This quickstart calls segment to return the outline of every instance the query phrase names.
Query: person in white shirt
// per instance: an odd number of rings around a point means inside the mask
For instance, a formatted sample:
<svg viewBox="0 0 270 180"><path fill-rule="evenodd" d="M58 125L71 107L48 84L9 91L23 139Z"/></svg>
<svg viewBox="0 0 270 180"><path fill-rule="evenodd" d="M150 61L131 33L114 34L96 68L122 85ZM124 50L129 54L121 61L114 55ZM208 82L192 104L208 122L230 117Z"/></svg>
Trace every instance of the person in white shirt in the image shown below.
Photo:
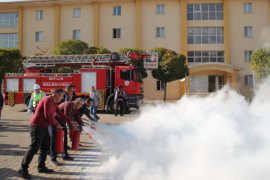
<svg viewBox="0 0 270 180"><path fill-rule="evenodd" d="M91 88L90 97L93 101L93 102L90 108L90 112L93 118L95 118L95 121L99 120L100 118L97 114L97 110L99 105L101 101L101 98L99 93L95 88L95 86L92 86Z"/></svg>

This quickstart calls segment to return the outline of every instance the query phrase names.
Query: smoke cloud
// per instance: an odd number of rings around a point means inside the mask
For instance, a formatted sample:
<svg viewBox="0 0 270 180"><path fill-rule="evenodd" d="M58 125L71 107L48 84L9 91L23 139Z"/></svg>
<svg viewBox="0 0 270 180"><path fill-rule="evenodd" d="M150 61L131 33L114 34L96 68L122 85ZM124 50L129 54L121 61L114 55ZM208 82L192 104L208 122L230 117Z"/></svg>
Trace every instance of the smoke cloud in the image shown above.
<svg viewBox="0 0 270 180"><path fill-rule="evenodd" d="M103 165L104 170L111 173L114 180L177 180L181 179L186 180L270 180L270 163L269 159L270 155L270 78L268 78L258 91L253 101L249 103L240 95L226 87L216 93L206 97L185 97L177 102L146 107L137 120L118 126L101 126L97 127L97 131L92 132L97 140L109 153L109 157Z"/></svg>

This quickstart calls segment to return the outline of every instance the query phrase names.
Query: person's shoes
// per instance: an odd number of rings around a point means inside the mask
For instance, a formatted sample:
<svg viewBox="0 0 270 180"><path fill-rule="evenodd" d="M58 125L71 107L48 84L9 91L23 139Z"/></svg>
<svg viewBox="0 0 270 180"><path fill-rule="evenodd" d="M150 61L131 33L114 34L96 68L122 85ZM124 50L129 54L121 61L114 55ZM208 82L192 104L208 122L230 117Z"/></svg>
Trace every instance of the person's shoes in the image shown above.
<svg viewBox="0 0 270 180"><path fill-rule="evenodd" d="M61 158L66 161L71 161L75 159L69 156L65 156Z"/></svg>
<svg viewBox="0 0 270 180"><path fill-rule="evenodd" d="M51 173L55 171L51 169L49 169L46 167L42 168L37 170L39 171L37 172L42 173Z"/></svg>
<svg viewBox="0 0 270 180"><path fill-rule="evenodd" d="M60 165L58 161L55 159L53 159L49 162L55 166L59 166Z"/></svg>
<svg viewBox="0 0 270 180"><path fill-rule="evenodd" d="M25 170L19 169L18 171L18 175L19 173L23 179L32 179L32 178L28 172L29 171Z"/></svg>
<svg viewBox="0 0 270 180"><path fill-rule="evenodd" d="M69 146L67 146L67 149L70 150L72 148ZM71 139L71 141L72 141L72 140Z"/></svg>

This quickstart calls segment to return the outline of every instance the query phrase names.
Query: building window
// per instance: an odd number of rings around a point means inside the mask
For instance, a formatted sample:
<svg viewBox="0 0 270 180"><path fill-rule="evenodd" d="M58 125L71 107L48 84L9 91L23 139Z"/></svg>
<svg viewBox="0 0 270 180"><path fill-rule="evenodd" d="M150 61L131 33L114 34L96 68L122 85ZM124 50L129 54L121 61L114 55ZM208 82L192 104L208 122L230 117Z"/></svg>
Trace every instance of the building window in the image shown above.
<svg viewBox="0 0 270 180"><path fill-rule="evenodd" d="M252 13L252 3L244 3L244 13Z"/></svg>
<svg viewBox="0 0 270 180"><path fill-rule="evenodd" d="M121 29L119 28L114 28L113 31L113 37L114 39L119 38L121 38Z"/></svg>
<svg viewBox="0 0 270 180"><path fill-rule="evenodd" d="M16 33L12 33L10 34L0 34L0 48L17 48L18 46L18 34Z"/></svg>
<svg viewBox="0 0 270 180"><path fill-rule="evenodd" d="M72 38L75 39L80 39L81 33L81 31L79 30L73 30L73 34Z"/></svg>
<svg viewBox="0 0 270 180"><path fill-rule="evenodd" d="M81 8L74 8L73 11L73 18L80 18L81 16Z"/></svg>
<svg viewBox="0 0 270 180"><path fill-rule="evenodd" d="M18 26L18 14L16 13L0 13L0 28L13 28Z"/></svg>
<svg viewBox="0 0 270 180"><path fill-rule="evenodd" d="M214 92L221 89L224 85L224 76L211 75L209 76L201 75L199 76L191 76L190 79L190 93L201 93L205 94L209 93Z"/></svg>
<svg viewBox="0 0 270 180"><path fill-rule="evenodd" d="M157 4L156 9L156 14L160 15L164 15L165 13L165 5L163 4Z"/></svg>
<svg viewBox="0 0 270 180"><path fill-rule="evenodd" d="M187 7L187 19L190 20L223 20L223 4L221 3L213 3L209 4L203 3L205 4L188 4Z"/></svg>
<svg viewBox="0 0 270 180"><path fill-rule="evenodd" d="M224 51L189 51L188 54L188 62L191 63L224 63Z"/></svg>
<svg viewBox="0 0 270 180"><path fill-rule="evenodd" d="M121 16L121 6L114 6L113 9L113 15L116 16Z"/></svg>
<svg viewBox="0 0 270 180"><path fill-rule="evenodd" d="M224 42L224 32L223 27L211 27L209 28L188 28L188 44L223 44Z"/></svg>
<svg viewBox="0 0 270 180"><path fill-rule="evenodd" d="M36 20L43 20L43 10L37 10L36 13Z"/></svg>
<svg viewBox="0 0 270 180"><path fill-rule="evenodd" d="M246 62L250 62L251 56L253 52L254 51L252 51L248 50L250 51L245 51L244 54L244 61Z"/></svg>
<svg viewBox="0 0 270 180"><path fill-rule="evenodd" d="M40 32L36 32L35 35L35 41L38 42L43 42L44 40L44 35L42 31L38 31Z"/></svg>
<svg viewBox="0 0 270 180"><path fill-rule="evenodd" d="M252 87L253 87L253 75L246 75L244 76L245 80L245 86Z"/></svg>
<svg viewBox="0 0 270 180"><path fill-rule="evenodd" d="M165 83L164 82L159 80L160 81L156 81L157 89L157 91L163 91L165 87Z"/></svg>
<svg viewBox="0 0 270 180"><path fill-rule="evenodd" d="M253 36L253 27L251 26L248 26L244 27L244 37L248 37L249 38Z"/></svg>
<svg viewBox="0 0 270 180"><path fill-rule="evenodd" d="M156 37L159 38L165 38L165 27L157 27L156 30Z"/></svg>

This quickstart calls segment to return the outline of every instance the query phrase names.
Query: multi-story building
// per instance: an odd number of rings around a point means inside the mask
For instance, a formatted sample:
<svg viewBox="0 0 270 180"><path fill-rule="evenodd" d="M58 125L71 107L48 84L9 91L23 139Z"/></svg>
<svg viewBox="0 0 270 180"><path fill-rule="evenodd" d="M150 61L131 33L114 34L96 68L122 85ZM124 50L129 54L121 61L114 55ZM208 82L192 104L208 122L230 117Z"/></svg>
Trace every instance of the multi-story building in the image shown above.
<svg viewBox="0 0 270 180"><path fill-rule="evenodd" d="M149 49L156 47L165 47L181 53L187 56L190 71L190 75L184 82L175 81L168 84L168 99L179 99L184 93L193 94L205 94L216 91L227 83L246 97L251 97L253 88L253 77L249 61L253 50L260 48L265 44L263 35L270 23L270 0L264 0L53 0L26 0L24 1L12 1L0 3L0 47L15 47L20 49L24 56L33 55L41 51L50 53L59 42L68 39L80 39L86 42L91 46L102 46L114 51L127 47ZM149 99L163 99L164 83L154 79L149 71L149 77L144 80L145 97Z"/></svg>

